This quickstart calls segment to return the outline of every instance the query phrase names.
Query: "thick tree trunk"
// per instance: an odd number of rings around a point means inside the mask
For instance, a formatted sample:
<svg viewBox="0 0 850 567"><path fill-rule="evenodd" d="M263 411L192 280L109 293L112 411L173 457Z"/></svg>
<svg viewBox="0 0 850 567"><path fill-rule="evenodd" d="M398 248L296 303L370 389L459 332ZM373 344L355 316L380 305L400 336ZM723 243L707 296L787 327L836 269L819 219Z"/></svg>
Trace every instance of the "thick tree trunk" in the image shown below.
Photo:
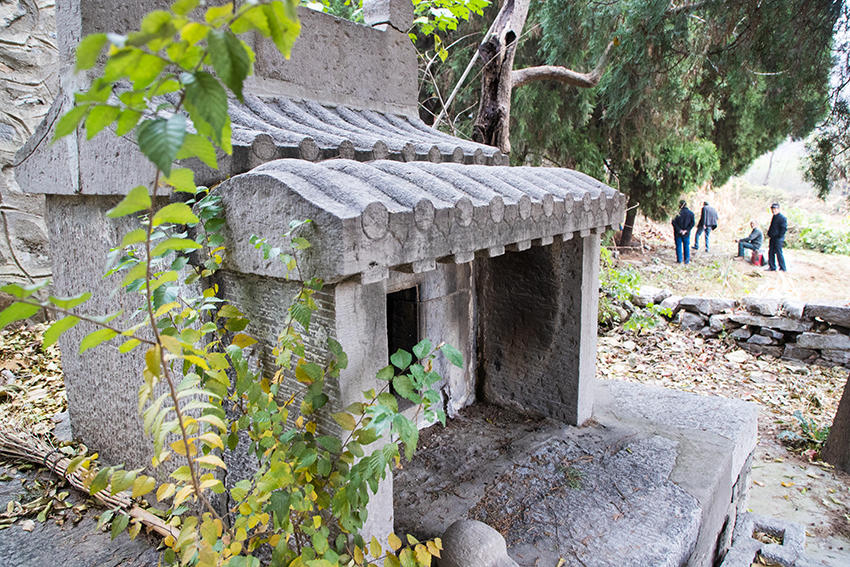
<svg viewBox="0 0 850 567"><path fill-rule="evenodd" d="M624 247L631 246L634 227L638 210L637 203L634 203L631 195L629 195L627 202L627 208L626 215L620 239L618 245Z"/></svg>
<svg viewBox="0 0 850 567"><path fill-rule="evenodd" d="M475 141L497 147L504 153L510 153L509 127L512 84L512 71L516 50L516 43L524 27L528 12L530 0L505 0L490 31L479 47L479 54L483 63L479 109L474 128L473 137Z"/></svg>
<svg viewBox="0 0 850 567"><path fill-rule="evenodd" d="M832 425L826 442L822 452L823 459L843 471L850 473L850 376L849 376Z"/></svg>

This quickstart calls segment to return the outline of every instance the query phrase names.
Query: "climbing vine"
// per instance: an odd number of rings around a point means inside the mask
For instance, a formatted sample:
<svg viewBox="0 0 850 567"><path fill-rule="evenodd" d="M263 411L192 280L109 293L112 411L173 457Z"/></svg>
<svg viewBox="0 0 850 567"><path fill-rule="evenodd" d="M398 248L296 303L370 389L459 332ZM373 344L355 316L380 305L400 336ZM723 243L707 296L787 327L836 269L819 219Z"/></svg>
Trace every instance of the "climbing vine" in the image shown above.
<svg viewBox="0 0 850 567"><path fill-rule="evenodd" d="M109 128L118 136L131 136L156 169L152 181L135 187L105 215L113 219L132 219L133 225L110 254L108 277L119 280L124 291L139 298L136 311L93 315L81 311L91 293L38 300L35 286L6 285L1 289L18 300L0 313L0 328L48 306L58 318L44 333L45 348L78 324L94 328L80 341L80 354L112 340L122 353L137 352L144 359L143 382L137 397L144 429L152 442L152 467L168 464L157 479L141 471L99 464L96 454L78 456L69 463L65 474L80 475L91 494L122 494L137 501L156 501L155 511L169 526L162 560L167 564L238 567L259 565L261 555L272 565L323 567L343 565L427 566L442 548L439 540L420 542L408 535L406 543L392 533L385 541L361 538L368 500L392 468L413 456L418 438L417 424L399 412L397 396L412 401L427 421L445 421L433 363L438 355L461 367L461 354L449 345L421 341L409 352L398 350L375 378L382 387L364 391L362 400L332 414L326 388L348 364L341 344L329 338L321 362L309 360L305 342L317 305L314 296L324 282L303 278L301 254L311 245L302 233L309 220L293 220L279 249L257 235L251 241L265 259L279 261L298 288L273 351L278 371L268 377L248 365L248 351L257 342L246 330L250 322L240 308L224 299L215 281L226 255L222 203L216 189L196 186L192 170L174 163L192 158L216 168L218 154L231 152L228 96L242 100L244 82L252 70L254 51L238 36L258 31L287 57L300 31L295 0L250 2L243 5L200 6L198 0L177 0L169 10L155 10L144 17L138 30L125 35L93 34L80 41L76 68L97 74L87 91L75 94L73 107L56 123L54 140L83 128L88 139ZM257 468L244 478L224 480L229 451L253 456ZM103 516L112 522L113 537L126 530L134 538L144 524L117 507ZM325 432L318 420L329 412L337 428ZM301 385L299 395L282 395L287 380Z"/></svg>

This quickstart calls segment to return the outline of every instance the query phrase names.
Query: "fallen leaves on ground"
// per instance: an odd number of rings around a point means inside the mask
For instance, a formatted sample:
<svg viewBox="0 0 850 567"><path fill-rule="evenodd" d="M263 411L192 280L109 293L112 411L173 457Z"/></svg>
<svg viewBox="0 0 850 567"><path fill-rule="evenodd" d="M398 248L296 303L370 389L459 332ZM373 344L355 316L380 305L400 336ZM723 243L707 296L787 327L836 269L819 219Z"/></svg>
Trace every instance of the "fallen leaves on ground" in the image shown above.
<svg viewBox="0 0 850 567"><path fill-rule="evenodd" d="M798 410L820 427L830 426L848 376L846 368L820 366L779 359L766 355L757 356L738 348L731 340L707 339L662 322L656 329L644 330L639 334L616 330L598 338L598 377L634 381L702 394L741 399L758 404L761 408L760 433L775 435L782 429L799 430L799 424L792 414Z"/></svg>
<svg viewBox="0 0 850 567"><path fill-rule="evenodd" d="M0 406L0 424L12 425L38 435L49 434L53 428L52 417L68 408L59 360L59 351L57 345L50 346L46 351L42 350L42 338L46 324L35 324L18 328L0 330Z"/></svg>

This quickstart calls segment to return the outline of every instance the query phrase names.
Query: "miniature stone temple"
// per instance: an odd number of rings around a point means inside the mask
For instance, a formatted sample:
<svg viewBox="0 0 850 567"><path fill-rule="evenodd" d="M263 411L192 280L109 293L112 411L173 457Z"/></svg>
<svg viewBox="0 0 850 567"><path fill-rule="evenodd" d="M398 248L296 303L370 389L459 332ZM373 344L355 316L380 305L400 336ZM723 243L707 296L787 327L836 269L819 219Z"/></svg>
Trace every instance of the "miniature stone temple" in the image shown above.
<svg viewBox="0 0 850 567"><path fill-rule="evenodd" d="M310 346L320 349L329 335L340 342L350 358L332 400L341 407L360 399L395 348L406 348L426 337L456 345L465 356L462 370L444 363L442 394L450 417L479 399L517 412L582 426L594 413L600 234L623 218L625 199L621 193L579 172L556 168L512 167L497 149L455 138L426 126L417 116L417 55L406 33L413 18L410 0L364 0L365 26L301 8L302 32L288 61L262 40L255 41L255 74L245 87L245 104L232 101L233 155L219 157L220 171L190 161L199 185L220 183L230 240L221 289L252 320L248 330L267 348L258 355L266 363L297 285L284 279L283 267L263 260L248 240L254 233L274 243L294 219L312 219L305 235L311 242L305 275L322 277L326 285L316 296L320 308L310 332ZM96 292L89 308L105 312L134 306L132 297L113 294L101 276L103 259L124 227L102 214L153 171L132 141L103 133L83 144L83 132L51 145L52 127L85 77L72 75L73 47L87 33L125 30L164 1L140 3L64 0L59 5L59 44L64 63L63 89L46 119L18 156L17 180L27 191L45 194L56 293ZM109 461L141 466L149 463L149 451L136 410L136 392L142 376L135 357L109 346L62 358L73 433ZM369 518L375 533L389 533L394 519L391 478L373 500ZM62 352L70 354L87 330L81 325L62 337ZM731 492L750 450L734 461L726 492ZM703 539L716 539L723 518Z"/></svg>

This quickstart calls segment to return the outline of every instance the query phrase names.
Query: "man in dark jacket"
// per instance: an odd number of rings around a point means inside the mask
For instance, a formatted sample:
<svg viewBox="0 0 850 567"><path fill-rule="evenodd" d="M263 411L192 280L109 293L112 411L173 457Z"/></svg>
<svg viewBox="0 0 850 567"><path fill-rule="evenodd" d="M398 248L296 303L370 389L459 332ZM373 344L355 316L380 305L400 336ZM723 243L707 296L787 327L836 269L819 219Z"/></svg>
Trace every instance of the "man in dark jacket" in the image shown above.
<svg viewBox="0 0 850 567"><path fill-rule="evenodd" d="M709 252L709 237L712 230L716 229L718 220L718 214L715 208L709 205L706 200L703 205L699 222L697 225L697 231L695 235L693 249L698 251L700 237L703 232L705 232L705 251Z"/></svg>
<svg viewBox="0 0 850 567"><path fill-rule="evenodd" d="M695 223L695 218L693 212L689 210L684 199L679 202L679 213L672 221L676 251L677 263L682 263L689 264L690 258L690 232Z"/></svg>
<svg viewBox="0 0 850 567"><path fill-rule="evenodd" d="M755 220L751 220L750 223L752 230L748 237L738 240L738 257L744 257L745 253L745 250L751 250L758 251L763 243L763 232L759 229Z"/></svg>
<svg viewBox="0 0 850 567"><path fill-rule="evenodd" d="M787 220L785 216L780 213L780 207L778 203L773 203L770 208L773 216L767 234L769 241L769 253L768 257L769 271L776 271L778 259L779 270L786 271L786 267L783 254L784 241L787 229Z"/></svg>

